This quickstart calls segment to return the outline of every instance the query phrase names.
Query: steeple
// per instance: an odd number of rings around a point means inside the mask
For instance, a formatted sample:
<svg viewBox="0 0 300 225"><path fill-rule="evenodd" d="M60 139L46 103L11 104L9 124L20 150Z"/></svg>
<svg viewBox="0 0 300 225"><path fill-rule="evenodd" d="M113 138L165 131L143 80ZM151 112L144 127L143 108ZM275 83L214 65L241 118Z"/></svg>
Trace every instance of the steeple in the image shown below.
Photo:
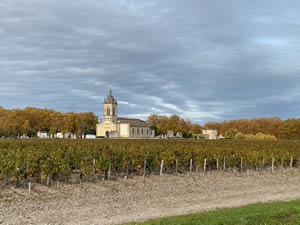
<svg viewBox="0 0 300 225"><path fill-rule="evenodd" d="M109 93L109 94L104 100L104 104L117 104L117 100L112 96L112 91L110 88Z"/></svg>
<svg viewBox="0 0 300 225"><path fill-rule="evenodd" d="M109 93L109 94L104 100L104 115L103 120L105 121L109 121L116 122L117 120L117 101L112 95L112 91L110 88Z"/></svg>

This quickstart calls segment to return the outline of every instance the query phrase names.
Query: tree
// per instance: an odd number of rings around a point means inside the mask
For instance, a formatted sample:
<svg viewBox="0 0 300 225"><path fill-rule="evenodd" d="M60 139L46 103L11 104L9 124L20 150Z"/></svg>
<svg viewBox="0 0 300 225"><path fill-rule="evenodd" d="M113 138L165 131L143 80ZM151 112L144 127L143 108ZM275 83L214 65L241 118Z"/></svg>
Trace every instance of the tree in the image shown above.
<svg viewBox="0 0 300 225"><path fill-rule="evenodd" d="M154 114L148 117L147 123L152 125L152 128L156 130L156 134L160 135L161 134L166 134L168 130L172 130L175 135L177 132L181 132L187 136L189 136L190 129L192 125L190 120L185 120L176 115L173 115L169 117L167 116L162 116Z"/></svg>
<svg viewBox="0 0 300 225"><path fill-rule="evenodd" d="M231 128L225 132L225 138L233 139L239 131L238 130L234 128Z"/></svg>
<svg viewBox="0 0 300 225"><path fill-rule="evenodd" d="M235 139L246 139L246 135L244 133L240 132L239 132L235 135Z"/></svg>
<svg viewBox="0 0 300 225"><path fill-rule="evenodd" d="M251 134L246 134L246 139L249 140L255 140L255 135Z"/></svg>
<svg viewBox="0 0 300 225"><path fill-rule="evenodd" d="M95 129L98 119L93 112L79 113L63 113L59 112L49 109L42 109L31 107L27 107L24 109L17 109L7 110L0 106L0 137L5 136L17 136L18 134L23 135L21 134L33 135L40 131L47 131L51 134L54 134L59 131L71 132L77 134L85 134L90 131L93 132L93 129Z"/></svg>
<svg viewBox="0 0 300 225"><path fill-rule="evenodd" d="M201 125L197 124L192 124L190 128L190 133L194 134L192 135L198 134L202 134L202 129Z"/></svg>

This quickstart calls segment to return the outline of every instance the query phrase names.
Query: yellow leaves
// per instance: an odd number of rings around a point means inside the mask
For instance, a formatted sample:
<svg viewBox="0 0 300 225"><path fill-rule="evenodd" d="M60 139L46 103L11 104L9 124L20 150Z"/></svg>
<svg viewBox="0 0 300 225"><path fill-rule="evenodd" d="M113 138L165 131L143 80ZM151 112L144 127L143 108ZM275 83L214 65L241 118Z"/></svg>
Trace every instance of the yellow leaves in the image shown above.
<svg viewBox="0 0 300 225"><path fill-rule="evenodd" d="M300 142L286 141L262 141L228 140L221 141L191 140L98 140L94 141L84 140L17 140L0 140L0 174L7 174L8 177L14 177L21 180L25 174L29 175L36 175L42 172L44 176L59 175L57 176L66 175L81 169L83 176L89 176L93 174L94 168L98 174L106 170L107 172L110 165L113 173L117 168L118 172L125 172L129 161L131 169L141 170L144 165L144 159L149 167L154 170L160 167L161 160L164 160L164 168L175 168L175 161L178 160L178 165L183 168L189 168L190 159L193 159L193 166L197 165L202 168L205 157L207 160L207 166L211 168L215 168L217 158L220 168L226 158L226 166L234 165L239 167L242 157L244 165L255 167L261 165L263 158L265 165L270 165L274 156L275 163L280 164L283 158L286 166L292 157L296 160L300 157Z"/></svg>
<svg viewBox="0 0 300 225"><path fill-rule="evenodd" d="M135 167L137 170L141 169L141 165L138 165Z"/></svg>

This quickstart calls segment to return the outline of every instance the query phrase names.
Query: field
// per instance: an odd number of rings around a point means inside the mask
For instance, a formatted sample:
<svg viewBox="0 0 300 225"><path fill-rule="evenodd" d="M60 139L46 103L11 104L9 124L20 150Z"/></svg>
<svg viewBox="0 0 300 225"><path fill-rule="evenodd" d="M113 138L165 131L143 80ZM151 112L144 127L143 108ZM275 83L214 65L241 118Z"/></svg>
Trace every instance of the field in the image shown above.
<svg viewBox="0 0 300 225"><path fill-rule="evenodd" d="M215 141L193 140L0 140L0 165L1 169L0 190L0 224L118 224L200 212L219 208L234 207L260 202L283 200L291 200L300 198L300 185L299 156L300 142L292 141L247 141L229 140ZM29 193L29 182L31 188Z"/></svg>
<svg viewBox="0 0 300 225"><path fill-rule="evenodd" d="M85 178L106 179L110 179L112 175L119 176L127 176L131 173L142 173L146 175L158 173L182 173L202 170L206 171L211 170L238 170L243 171L251 169L262 170L267 167L271 167L273 171L275 167L298 167L300 155L300 142L292 141L255 141L221 140L215 141L193 140L0 140L0 174L6 182L11 179L17 182L17 186L20 181L35 178L37 182L43 183L46 179L48 186L52 181L67 180L71 174L78 173L81 181Z"/></svg>
<svg viewBox="0 0 300 225"><path fill-rule="evenodd" d="M158 220L154 220L142 223L133 223L128 225L186 225L199 225L203 224L216 225L224 224L229 225L237 225L235 224L244 225L295 225L300 224L300 200L294 200L296 201L281 202L263 203L250 205L238 208L223 209L210 212L206 212L198 214L193 214L184 216L170 217Z"/></svg>

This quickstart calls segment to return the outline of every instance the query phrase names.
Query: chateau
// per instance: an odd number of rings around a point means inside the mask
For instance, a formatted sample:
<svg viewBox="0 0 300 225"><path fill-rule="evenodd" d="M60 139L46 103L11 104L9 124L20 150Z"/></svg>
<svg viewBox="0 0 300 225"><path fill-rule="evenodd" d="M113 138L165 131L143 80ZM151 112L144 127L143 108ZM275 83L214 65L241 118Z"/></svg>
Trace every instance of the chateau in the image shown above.
<svg viewBox="0 0 300 225"><path fill-rule="evenodd" d="M125 138L150 138L155 136L155 133L153 129L151 129L151 125L147 124L146 122L140 119L125 118L121 118L117 116L118 108L117 100L112 96L112 90L110 90L108 96L104 100L104 111L103 118L100 123L96 127L96 136L110 138L108 137Z"/></svg>

